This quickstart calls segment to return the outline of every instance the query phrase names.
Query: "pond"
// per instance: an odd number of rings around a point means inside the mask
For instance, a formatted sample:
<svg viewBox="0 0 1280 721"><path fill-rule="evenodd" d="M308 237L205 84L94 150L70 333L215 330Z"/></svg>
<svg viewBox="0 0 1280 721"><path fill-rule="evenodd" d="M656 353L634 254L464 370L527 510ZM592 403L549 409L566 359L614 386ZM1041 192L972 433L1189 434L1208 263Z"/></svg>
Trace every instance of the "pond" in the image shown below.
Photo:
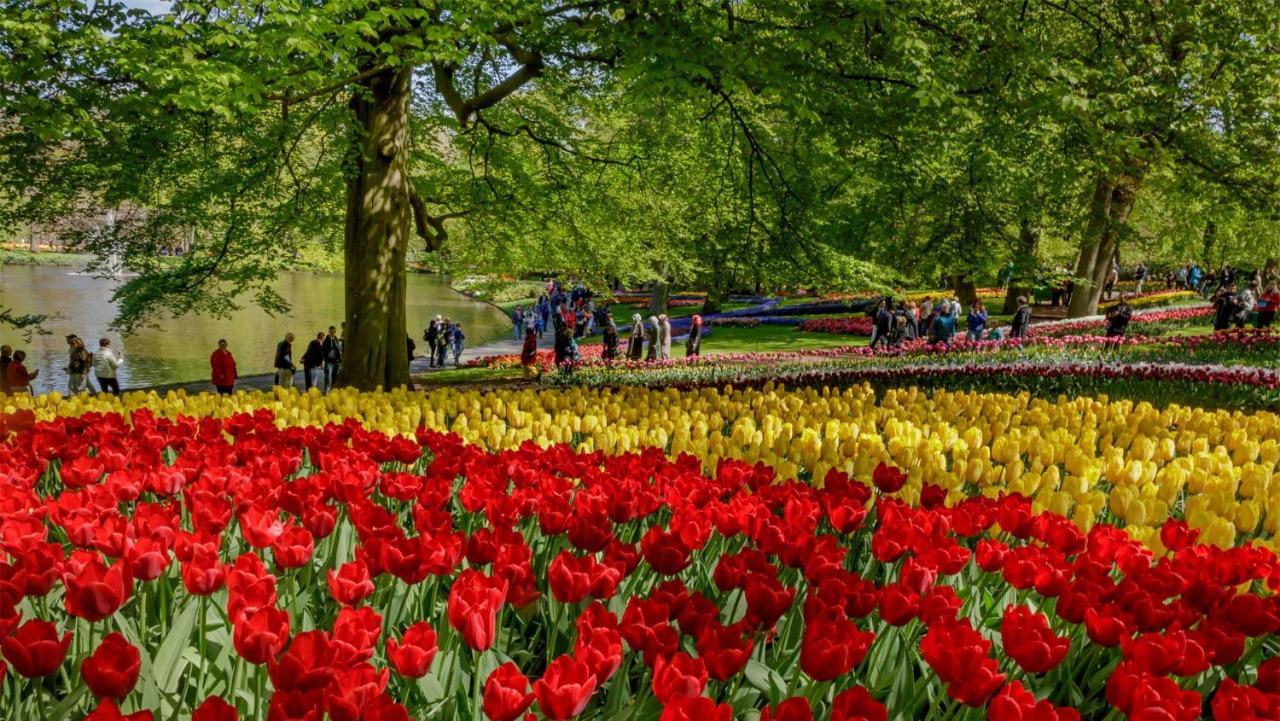
<svg viewBox="0 0 1280 721"><path fill-rule="evenodd" d="M276 344L287 331L295 334L295 358L299 358L308 338L343 320L343 276L294 272L281 274L275 288L293 307L287 316L272 316L251 305L224 319L195 316L158 319L158 327L144 329L126 337L107 329L117 312L110 298L119 281L78 273L76 268L22 265L0 266L0 309L10 308L15 314L34 313L55 316L44 325L51 334L33 337L29 343L14 329L0 326L0 343L28 351L28 367L41 370L34 386L38 394L56 390L66 393L67 334L76 333L94 350L100 337L107 337L126 359L118 374L124 389L168 383L203 380L209 378L209 357L219 338L225 338L235 356L241 376L270 372ZM446 279L436 275L410 274L407 281L409 332L423 351L422 330L430 317L440 314L462 322L469 345L476 345L508 333L511 324L500 310L452 291Z"/></svg>

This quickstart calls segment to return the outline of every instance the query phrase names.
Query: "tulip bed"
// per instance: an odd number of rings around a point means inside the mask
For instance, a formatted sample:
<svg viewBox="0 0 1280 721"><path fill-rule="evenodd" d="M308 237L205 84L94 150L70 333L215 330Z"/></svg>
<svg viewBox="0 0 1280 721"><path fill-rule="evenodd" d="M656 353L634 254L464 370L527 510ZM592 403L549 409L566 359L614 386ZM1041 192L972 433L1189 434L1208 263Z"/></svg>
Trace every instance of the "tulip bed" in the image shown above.
<svg viewBox="0 0 1280 721"><path fill-rule="evenodd" d="M1280 668L1271 634L1280 629L1276 554L1254 543L1205 544L1198 531L1177 518L1151 519L1156 538L1138 538L1104 508L1072 518L1044 509L1033 498L950 476L926 463L829 468L813 483L784 481L770 465L725 459L715 462L658 448L610 453L528 443L493 452L423 426L407 437L373 431L355 420L306 427L263 409L219 418L89 412L39 420L32 412L9 415L0 447L0 649L7 664L1 702L8 718L146 721L151 718L406 721L410 718L728 720L792 721L882 719L1275 718L1280 709ZM1206 418L1183 410L1171 449L1136 437L1103 448L1172 463L1218 437ZM975 441L999 461L1024 462L1009 446L1016 425L986 443L977 417L949 446ZM1091 402L1111 429L1136 417L1137 429L1157 434L1163 419L1139 408L1125 414ZM1276 438L1267 439L1227 460L1276 462ZM816 397L783 396L782 404L820 403ZM903 420L909 395L887 405ZM1014 401L1028 419L1047 410ZM768 407L770 399L757 395L736 401Z"/></svg>

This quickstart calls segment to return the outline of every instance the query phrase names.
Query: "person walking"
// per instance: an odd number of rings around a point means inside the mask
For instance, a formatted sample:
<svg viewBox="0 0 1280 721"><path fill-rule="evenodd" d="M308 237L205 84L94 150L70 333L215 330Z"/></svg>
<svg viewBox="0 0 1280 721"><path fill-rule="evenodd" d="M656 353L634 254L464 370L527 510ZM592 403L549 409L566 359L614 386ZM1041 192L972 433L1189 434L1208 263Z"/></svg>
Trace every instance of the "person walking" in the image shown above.
<svg viewBox="0 0 1280 721"><path fill-rule="evenodd" d="M969 311L966 321L966 341L978 341L982 339L986 326L988 318L988 314L983 301L979 299L974 302Z"/></svg>
<svg viewBox="0 0 1280 721"><path fill-rule="evenodd" d="M460 357L463 351L465 340L465 336L461 322L454 323L451 341L452 341L452 349L454 364L456 368L460 365Z"/></svg>
<svg viewBox="0 0 1280 721"><path fill-rule="evenodd" d="M322 386L321 374L324 361L324 353L323 349L324 333L317 333L316 337L309 342L302 357L304 372L304 389L308 390L315 386Z"/></svg>
<svg viewBox="0 0 1280 721"><path fill-rule="evenodd" d="M686 342L686 357L696 357L700 356L700 345L703 328L703 318L699 315L693 315L690 330Z"/></svg>
<svg viewBox="0 0 1280 721"><path fill-rule="evenodd" d="M219 395L229 395L233 393L235 383L237 379L237 371L236 362L232 354L228 349L228 345L226 339L219 339L217 347L210 356L211 381Z"/></svg>
<svg viewBox="0 0 1280 721"><path fill-rule="evenodd" d="M1019 296L1016 300L1017 308L1011 322L1009 338L1027 338L1031 315L1031 309L1026 296Z"/></svg>
<svg viewBox="0 0 1280 721"><path fill-rule="evenodd" d="M634 362L640 361L643 355L644 343L644 326L642 317L639 313L633 314L629 340L626 355L627 360Z"/></svg>
<svg viewBox="0 0 1280 721"><path fill-rule="evenodd" d="M1237 293L1235 297L1236 310L1232 317L1232 321L1236 329L1243 329L1246 325L1250 314L1254 311L1256 303L1256 295L1258 290L1257 281L1251 281L1249 286L1241 288Z"/></svg>
<svg viewBox="0 0 1280 721"><path fill-rule="evenodd" d="M1140 261L1136 266L1134 275L1136 282L1135 293L1140 295L1142 292L1143 286L1148 274L1146 263Z"/></svg>
<svg viewBox="0 0 1280 721"><path fill-rule="evenodd" d="M524 313L524 335L527 336L531 334L537 336L542 335L537 330L537 317L532 307ZM536 346L536 339L535 341L535 348Z"/></svg>
<svg viewBox="0 0 1280 721"><path fill-rule="evenodd" d="M552 315L553 349L553 362L557 369L563 368L569 363L570 344L572 340L572 331L563 313L557 312Z"/></svg>
<svg viewBox="0 0 1280 721"><path fill-rule="evenodd" d="M1119 302L1105 313L1106 326L1105 337L1118 339L1124 337L1127 331L1127 327L1132 317L1132 310L1127 301L1129 296L1122 292Z"/></svg>
<svg viewBox="0 0 1280 721"><path fill-rule="evenodd" d="M1276 313L1280 306L1280 291L1277 287L1277 281L1272 280L1267 282L1265 291L1259 297L1257 303L1257 317L1255 323L1256 329L1268 328L1273 324Z"/></svg>
<svg viewBox="0 0 1280 721"><path fill-rule="evenodd" d="M118 381L117 370L123 362L123 357L111 348L110 340L102 337L99 342L99 349L93 356L93 368L102 392L110 392L116 396L121 396L121 389Z"/></svg>
<svg viewBox="0 0 1280 721"><path fill-rule="evenodd" d="M517 306L514 311L512 317L514 337L517 340L521 340L524 327L524 311L521 306Z"/></svg>
<svg viewBox="0 0 1280 721"><path fill-rule="evenodd" d="M6 380L10 394L25 393L34 393L31 384L39 374L39 369L29 372L23 363L27 357L25 351L19 350L14 352L11 360L6 369Z"/></svg>
<svg viewBox="0 0 1280 721"><path fill-rule="evenodd" d="M3 344L0 348L0 394L10 394L8 382L8 368L13 360L13 352L11 346Z"/></svg>
<svg viewBox="0 0 1280 721"><path fill-rule="evenodd" d="M890 343L889 336L894 315L890 312L889 299L882 299L877 305L873 320L872 338L870 344L873 349L880 345L886 345Z"/></svg>
<svg viewBox="0 0 1280 721"><path fill-rule="evenodd" d="M1216 331L1229 329L1235 310L1235 299L1234 288L1228 285L1223 285L1215 292L1212 301L1215 310L1213 328Z"/></svg>
<svg viewBox="0 0 1280 721"><path fill-rule="evenodd" d="M955 335L956 328L955 321L950 303L944 301L940 305L938 312L930 327L930 341L935 344L950 345Z"/></svg>
<svg viewBox="0 0 1280 721"><path fill-rule="evenodd" d="M336 333L335 326L330 326L322 344L322 352L324 357L323 392L328 393L335 385L340 369L342 360L343 344L341 339Z"/></svg>
<svg viewBox="0 0 1280 721"><path fill-rule="evenodd" d="M429 353L429 367L436 367L436 353L437 345L440 335L440 328L441 318L438 314L428 325L424 332L423 339L427 344Z"/></svg>
<svg viewBox="0 0 1280 721"><path fill-rule="evenodd" d="M610 362L618 357L619 339L617 329L612 314L607 314L602 335L603 348L602 351L602 359L606 362Z"/></svg>
<svg viewBox="0 0 1280 721"><path fill-rule="evenodd" d="M87 391L92 395L94 391L88 380L88 374L92 366L92 356L87 350L82 340L77 335L67 335L66 340L69 350L69 362L65 370L68 374L68 389L69 395L75 395Z"/></svg>
<svg viewBox="0 0 1280 721"><path fill-rule="evenodd" d="M537 352L538 334L535 332L526 332L521 352L521 363L524 375L527 378L535 377L538 373L537 362ZM536 323L535 319L530 318L529 320Z"/></svg>
<svg viewBox="0 0 1280 721"><path fill-rule="evenodd" d="M648 345L645 360L649 362L657 361L658 356L659 328L659 319L655 316L650 316L646 326L645 339Z"/></svg>
<svg viewBox="0 0 1280 721"><path fill-rule="evenodd" d="M293 361L292 352L292 345L295 335L291 332L287 332L282 340L277 344L273 366L276 371L275 386L293 387L296 368Z"/></svg>
<svg viewBox="0 0 1280 721"><path fill-rule="evenodd" d="M442 368L444 367L452 335L452 324L448 318L443 318L438 325L435 348L435 367Z"/></svg>
<svg viewBox="0 0 1280 721"><path fill-rule="evenodd" d="M672 331L668 316L661 313L658 317L659 324L658 335L660 346L659 355L659 359L665 361L670 359L670 354L672 338Z"/></svg>

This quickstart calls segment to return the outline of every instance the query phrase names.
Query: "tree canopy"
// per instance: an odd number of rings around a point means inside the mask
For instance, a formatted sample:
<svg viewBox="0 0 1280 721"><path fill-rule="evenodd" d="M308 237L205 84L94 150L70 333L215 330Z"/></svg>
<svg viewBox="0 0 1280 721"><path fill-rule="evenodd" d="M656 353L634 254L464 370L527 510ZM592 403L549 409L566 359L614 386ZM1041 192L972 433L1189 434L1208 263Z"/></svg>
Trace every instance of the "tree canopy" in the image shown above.
<svg viewBox="0 0 1280 721"><path fill-rule="evenodd" d="M122 328L145 324L156 311L221 313L245 301L284 310L271 281L303 248L317 244L343 249L347 280L348 382L365 388L407 382L403 275L410 250L438 252L447 268L517 273L543 271L700 285L714 292L799 286L847 290L919 283L988 281L1012 258L1021 265L1072 262L1083 285L1071 312L1091 313L1111 259L1219 262L1274 254L1280 10L1274 3L1175 1L1078 3L1073 0L861 0L854 2L616 0L554 3L511 0L177 2L161 15L129 9L119 2L5 0L0 6L0 134L5 223L36 222L83 202L144 208L135 220L83 240L97 255L141 272L119 292ZM175 265L158 257L177 238L191 248Z"/></svg>

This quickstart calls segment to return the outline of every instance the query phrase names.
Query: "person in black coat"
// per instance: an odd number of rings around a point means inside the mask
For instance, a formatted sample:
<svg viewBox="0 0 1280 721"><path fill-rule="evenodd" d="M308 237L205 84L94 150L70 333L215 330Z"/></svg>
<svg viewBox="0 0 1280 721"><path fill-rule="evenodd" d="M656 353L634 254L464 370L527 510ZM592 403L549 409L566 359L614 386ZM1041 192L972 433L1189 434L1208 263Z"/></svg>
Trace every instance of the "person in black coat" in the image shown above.
<svg viewBox="0 0 1280 721"><path fill-rule="evenodd" d="M309 389L314 385L320 385L319 373L324 361L323 341L324 333L317 333L316 337L309 342L304 352L302 359L304 370L304 383L305 389Z"/></svg>
<svg viewBox="0 0 1280 721"><path fill-rule="evenodd" d="M1009 338L1024 338L1027 336L1031 315L1031 308L1025 296L1019 296L1017 300L1018 307L1012 319Z"/></svg>

